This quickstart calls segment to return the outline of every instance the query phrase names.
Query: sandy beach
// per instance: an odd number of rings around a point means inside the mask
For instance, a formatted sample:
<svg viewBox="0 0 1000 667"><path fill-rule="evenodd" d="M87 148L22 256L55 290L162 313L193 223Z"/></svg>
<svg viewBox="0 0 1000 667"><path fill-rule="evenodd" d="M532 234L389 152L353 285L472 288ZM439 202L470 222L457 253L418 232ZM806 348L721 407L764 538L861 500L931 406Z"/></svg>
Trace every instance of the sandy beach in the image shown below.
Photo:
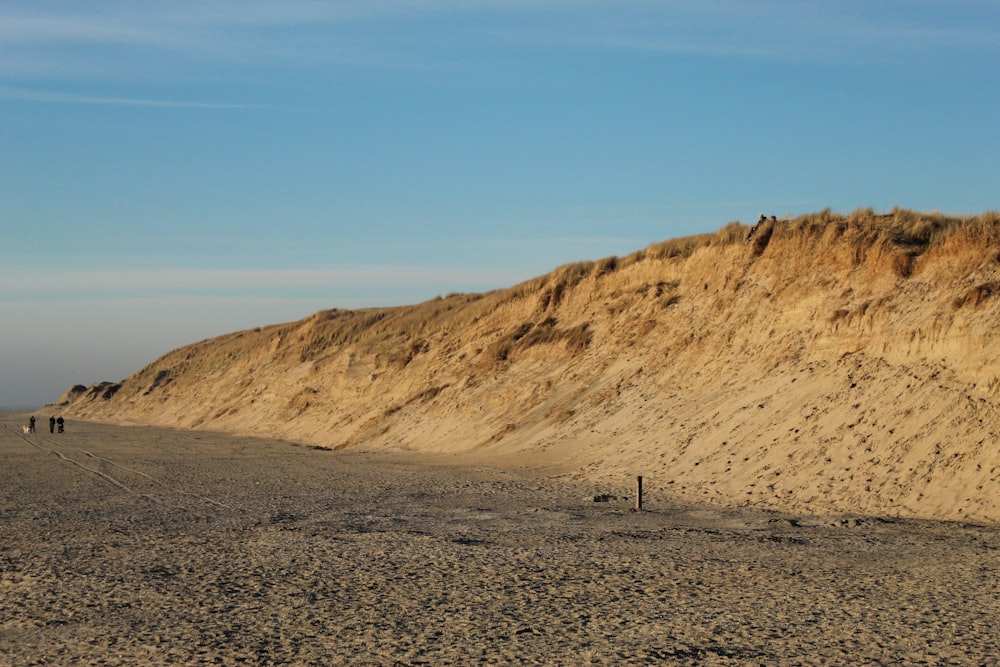
<svg viewBox="0 0 1000 667"><path fill-rule="evenodd" d="M70 421L65 434L50 434L43 415L36 435L21 434L28 415L7 413L0 436L3 489L0 493L0 663L7 665L418 665L839 664L1000 665L1000 531L972 524L841 516L815 517L670 504L647 494L643 513L632 511L630 479L615 488L569 482L551 470L489 468L465 459L427 461L410 455L334 452L283 441Z"/></svg>

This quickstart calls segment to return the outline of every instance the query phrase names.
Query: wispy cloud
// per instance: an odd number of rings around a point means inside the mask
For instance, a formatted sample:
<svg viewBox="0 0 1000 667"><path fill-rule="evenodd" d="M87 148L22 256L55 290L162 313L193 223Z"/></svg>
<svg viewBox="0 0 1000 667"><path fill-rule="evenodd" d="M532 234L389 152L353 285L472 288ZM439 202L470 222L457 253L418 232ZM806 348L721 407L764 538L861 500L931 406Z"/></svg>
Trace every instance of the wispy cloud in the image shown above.
<svg viewBox="0 0 1000 667"><path fill-rule="evenodd" d="M555 20L525 25L518 35L508 34L514 39L591 49L766 59L800 59L845 60L892 54L950 50L999 50L1000 32L997 10L986 3L959 3L931 0L920 3L803 3L796 0L767 0L751 3L734 0L722 0L714 2L628 2L612 7L576 7L574 11L548 14Z"/></svg>
<svg viewBox="0 0 1000 667"><path fill-rule="evenodd" d="M331 64L394 67L420 67L460 57L462 52L490 45L630 51L760 58L854 58L876 53L911 53L929 50L997 50L1000 39L997 10L989 3L930 0L919 3L805 3L795 0L686 2L633 0L611 4L587 0L363 0L323 2L317 0L184 2L141 4L113 1L72 5L17 1L0 6L0 76L75 76L82 72L106 75L169 72L178 77L209 65L221 68L286 64L302 66ZM429 20L445 30L427 30Z"/></svg>
<svg viewBox="0 0 1000 667"><path fill-rule="evenodd" d="M137 20L132 13L113 14L106 11L62 12L47 12L41 5L13 4L0 9L0 39L7 45L41 45L59 43L97 43L150 44L161 43L166 32L154 30L151 23Z"/></svg>
<svg viewBox="0 0 1000 667"><path fill-rule="evenodd" d="M209 269L200 270L175 269L153 270L107 269L34 272L24 270L0 269L0 301L21 301L85 297L187 294L210 295L257 294L263 299L279 293L287 295L304 294L313 295L318 292L341 293L389 293L412 294L414 290L428 289L454 291L503 287L523 278L508 271L394 266L370 266L338 269L297 270Z"/></svg>
<svg viewBox="0 0 1000 667"><path fill-rule="evenodd" d="M55 103L61 104L110 105L144 107L202 109L239 109L262 108L258 105L189 101L182 101L79 95L60 92L45 91L6 86L0 86L0 99L11 101Z"/></svg>
<svg viewBox="0 0 1000 667"><path fill-rule="evenodd" d="M311 0L291 0L279 3L258 1L180 2L144 4L113 1L72 5L17 1L0 5L0 76L13 80L153 81L167 79L175 81L201 77L210 69L218 76L242 67L371 66L395 68L420 66L413 50L400 50L399 33L389 35L384 24L459 10L466 12L506 3L482 3L423 1L318 2Z"/></svg>

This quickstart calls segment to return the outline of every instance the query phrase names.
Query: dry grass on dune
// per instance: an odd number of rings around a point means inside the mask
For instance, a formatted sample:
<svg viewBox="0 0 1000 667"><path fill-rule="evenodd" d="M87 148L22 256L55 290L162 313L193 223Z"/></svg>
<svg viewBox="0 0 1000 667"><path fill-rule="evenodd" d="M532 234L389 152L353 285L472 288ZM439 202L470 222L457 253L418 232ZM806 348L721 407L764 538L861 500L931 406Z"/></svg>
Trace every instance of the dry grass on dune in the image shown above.
<svg viewBox="0 0 1000 667"><path fill-rule="evenodd" d="M844 216L829 211L766 223L746 242L751 228L734 222L715 233L659 242L630 255L570 264L508 289L482 294L456 294L408 307L323 311L297 322L234 333L173 351L122 382L115 391L92 389L67 396L68 412L79 417L220 430L287 438L331 448L409 449L552 467L611 484L645 472L653 493L726 505L744 504L823 513L846 511L999 521L1000 453L989 445L1000 431L1000 415L994 406L1000 386L1000 360L996 358L1000 284L1000 213L961 217L896 209L883 215L866 208Z"/></svg>

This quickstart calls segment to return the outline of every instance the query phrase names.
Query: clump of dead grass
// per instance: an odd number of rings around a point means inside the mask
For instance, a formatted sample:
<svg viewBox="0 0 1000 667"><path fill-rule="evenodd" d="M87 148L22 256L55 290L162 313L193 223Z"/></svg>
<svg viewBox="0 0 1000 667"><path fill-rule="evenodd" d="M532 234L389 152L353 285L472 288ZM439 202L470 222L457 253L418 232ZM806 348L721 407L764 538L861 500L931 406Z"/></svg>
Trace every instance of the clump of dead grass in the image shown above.
<svg viewBox="0 0 1000 667"><path fill-rule="evenodd" d="M780 221L776 231L776 238L786 238L792 236L804 236L831 241L848 234L857 241L871 241L872 237L889 239L897 245L904 247L926 247L947 237L976 219L967 217L949 216L935 212L921 213L895 207L890 213L880 214L869 208L856 210L846 216L826 209L818 213L804 215L785 221Z"/></svg>
<svg viewBox="0 0 1000 667"><path fill-rule="evenodd" d="M685 258L689 257L697 250L719 241L718 234L702 234L668 240L651 245L643 252L646 258L658 260Z"/></svg>
<svg viewBox="0 0 1000 667"><path fill-rule="evenodd" d="M975 308L988 299L1000 294L1000 282L994 281L989 281L977 285L969 289L963 294L953 301L953 306L957 309L965 307Z"/></svg>
<svg viewBox="0 0 1000 667"><path fill-rule="evenodd" d="M799 253L805 248L830 247L829 261L845 258L851 268L883 265L900 278L908 278L920 271L921 259L930 252L970 256L970 244L981 250L990 249L992 259L1000 262L1000 214L992 212L979 216L951 216L936 212L922 213L896 207L889 213L878 213L870 208L856 210L848 215L837 214L829 209L787 220L780 220L775 224L769 241L789 245ZM759 243L755 239L752 251L755 255L760 253ZM756 238L762 235L759 229Z"/></svg>
<svg viewBox="0 0 1000 667"><path fill-rule="evenodd" d="M509 360L514 353L542 345L564 344L564 348L570 355L584 350L591 344L592 334L588 323L566 328L559 328L557 318L549 317L538 323L526 322L516 326L494 343L489 357L492 361L501 362Z"/></svg>
<svg viewBox="0 0 1000 667"><path fill-rule="evenodd" d="M971 272L986 265L1000 263L1000 212L990 211L979 216L962 219L962 224L955 225L947 234L939 234L932 246L928 250L928 255L940 260L946 260L953 271L961 273ZM961 261L961 266L955 263Z"/></svg>
<svg viewBox="0 0 1000 667"><path fill-rule="evenodd" d="M598 261L594 270L594 277L599 278L612 273L618 269L619 263L619 259L614 256Z"/></svg>

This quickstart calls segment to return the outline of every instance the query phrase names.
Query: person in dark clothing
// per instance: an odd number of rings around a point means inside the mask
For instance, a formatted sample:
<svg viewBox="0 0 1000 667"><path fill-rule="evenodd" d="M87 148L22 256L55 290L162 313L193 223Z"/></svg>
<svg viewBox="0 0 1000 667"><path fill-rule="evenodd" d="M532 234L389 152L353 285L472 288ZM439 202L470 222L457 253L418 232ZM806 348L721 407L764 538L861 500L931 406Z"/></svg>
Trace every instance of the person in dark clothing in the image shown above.
<svg viewBox="0 0 1000 667"><path fill-rule="evenodd" d="M55 433L56 419L54 416L50 416L50 417L49 421L50 433Z"/></svg>
<svg viewBox="0 0 1000 667"><path fill-rule="evenodd" d="M64 426L65 422L62 416L61 416L55 421L57 421L58 427L58 432L63 434L64 430Z"/></svg>
<svg viewBox="0 0 1000 667"><path fill-rule="evenodd" d="M35 433L36 431L36 419L34 415L32 415L29 420L29 433Z"/></svg>
<svg viewBox="0 0 1000 667"><path fill-rule="evenodd" d="M767 220L767 219L764 213L761 213L757 223L751 227L747 234L745 238L745 242L748 243L751 241L757 232L760 226L764 224Z"/></svg>

